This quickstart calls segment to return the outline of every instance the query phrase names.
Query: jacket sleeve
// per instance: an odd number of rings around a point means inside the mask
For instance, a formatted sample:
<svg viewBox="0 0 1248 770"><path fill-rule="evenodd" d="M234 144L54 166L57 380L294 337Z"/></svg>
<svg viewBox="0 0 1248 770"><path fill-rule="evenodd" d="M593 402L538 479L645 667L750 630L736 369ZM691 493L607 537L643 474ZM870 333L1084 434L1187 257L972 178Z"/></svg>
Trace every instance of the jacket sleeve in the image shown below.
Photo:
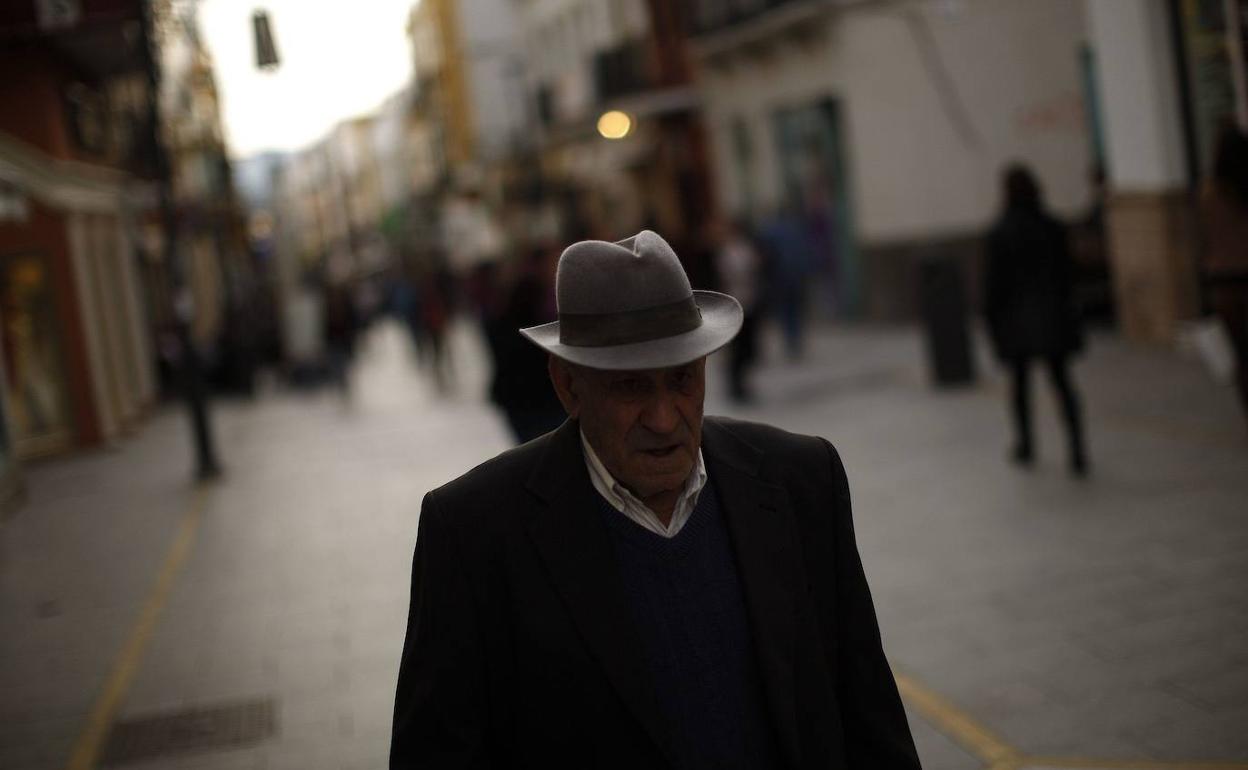
<svg viewBox="0 0 1248 770"><path fill-rule="evenodd" d="M847 479L843 465L836 450L824 440L830 459L835 496L836 627L840 635L837 641L837 699L840 705L849 767L866 770L919 769L920 764L894 678L884 654L873 604L856 544Z"/></svg>
<svg viewBox="0 0 1248 770"><path fill-rule="evenodd" d="M482 651L474 604L455 536L430 494L426 496L422 505L413 565L409 617L398 679L390 756L390 770L486 769L488 762Z"/></svg>
<svg viewBox="0 0 1248 770"><path fill-rule="evenodd" d="M1063 323L1065 336L1063 342L1068 350L1076 352L1083 348L1082 310L1076 293L1078 276L1068 228L1061 222L1054 220L1055 261L1057 272L1056 281L1060 295L1060 307L1065 316L1059 320Z"/></svg>
<svg viewBox="0 0 1248 770"><path fill-rule="evenodd" d="M984 274L983 305L984 315L988 330L996 355L1002 357L1004 331L1003 326L1003 315L1010 300L1004 272L1005 257L1000 235L995 229L984 241Z"/></svg>

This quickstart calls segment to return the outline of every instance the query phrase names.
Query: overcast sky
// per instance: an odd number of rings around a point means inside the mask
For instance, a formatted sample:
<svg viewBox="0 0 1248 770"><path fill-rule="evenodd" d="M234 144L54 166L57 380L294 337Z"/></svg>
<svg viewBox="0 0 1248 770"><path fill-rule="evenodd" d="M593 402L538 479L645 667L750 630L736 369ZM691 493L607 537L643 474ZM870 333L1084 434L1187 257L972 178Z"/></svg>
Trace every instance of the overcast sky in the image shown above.
<svg viewBox="0 0 1248 770"><path fill-rule="evenodd" d="M330 2L296 0L200 0L199 9L200 30L212 55L222 106L222 118L231 156L239 159L268 150L293 150L305 147L327 133L340 120L374 111L387 97L407 83L411 67L405 25L413 0L334 0ZM262 72L256 68L251 16L258 7L268 11L281 63L276 71Z"/></svg>

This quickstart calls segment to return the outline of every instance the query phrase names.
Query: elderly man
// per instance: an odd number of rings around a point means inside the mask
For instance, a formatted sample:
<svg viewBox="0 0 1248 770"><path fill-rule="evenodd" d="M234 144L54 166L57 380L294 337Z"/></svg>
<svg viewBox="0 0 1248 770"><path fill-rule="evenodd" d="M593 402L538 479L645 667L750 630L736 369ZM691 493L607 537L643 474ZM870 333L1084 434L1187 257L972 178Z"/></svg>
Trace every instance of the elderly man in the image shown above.
<svg viewBox="0 0 1248 770"><path fill-rule="evenodd" d="M570 419L556 431L503 454L426 496L419 521L407 636L398 679L391 768L743 768L919 768L914 745L881 642L852 527L847 481L838 455L826 441L755 424L703 416L705 357L731 340L741 325L742 309L731 296L692 290L676 256L661 236L647 230L623 242L578 242L562 253L557 276L558 322L521 331L550 354L549 375Z"/></svg>

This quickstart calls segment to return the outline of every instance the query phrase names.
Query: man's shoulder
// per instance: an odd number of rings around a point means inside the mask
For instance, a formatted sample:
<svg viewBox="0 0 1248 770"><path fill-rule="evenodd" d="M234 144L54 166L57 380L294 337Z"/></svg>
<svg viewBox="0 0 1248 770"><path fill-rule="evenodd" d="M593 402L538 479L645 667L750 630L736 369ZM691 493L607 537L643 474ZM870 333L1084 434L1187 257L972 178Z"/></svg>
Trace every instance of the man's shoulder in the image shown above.
<svg viewBox="0 0 1248 770"><path fill-rule="evenodd" d="M748 421L722 416L707 416L704 422L704 426L724 433L755 448L761 452L770 453L778 451L805 454L813 452L826 454L829 443L821 437L792 432L769 424Z"/></svg>
<svg viewBox="0 0 1248 770"><path fill-rule="evenodd" d="M543 456L554 434L548 434L501 453L483 462L454 479L430 491L428 496L436 501L439 506L464 511L506 509L514 503L518 494L523 492L538 463Z"/></svg>
<svg viewBox="0 0 1248 770"><path fill-rule="evenodd" d="M791 432L772 425L719 416L707 417L704 424L704 437L707 428L729 438L731 442L746 446L762 468L767 471L766 475L788 477L795 474L799 476L824 476L830 467L839 466L840 462L839 456L832 444L822 437Z"/></svg>

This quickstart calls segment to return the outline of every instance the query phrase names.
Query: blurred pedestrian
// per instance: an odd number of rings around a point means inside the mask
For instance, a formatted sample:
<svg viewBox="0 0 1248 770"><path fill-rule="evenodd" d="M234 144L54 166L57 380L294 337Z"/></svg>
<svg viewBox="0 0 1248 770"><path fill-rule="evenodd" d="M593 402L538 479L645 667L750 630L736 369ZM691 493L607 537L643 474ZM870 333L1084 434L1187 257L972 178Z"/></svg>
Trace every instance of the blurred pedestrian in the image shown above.
<svg viewBox="0 0 1248 770"><path fill-rule="evenodd" d="M1045 211L1041 190L1032 172L1023 165L1011 165L1003 175L1004 209L988 236L985 299L987 320L996 355L1009 368L1012 379L1012 406L1017 438L1011 455L1018 464L1031 465L1035 454L1031 415L1029 373L1033 362L1043 361L1058 397L1067 433L1070 470L1077 476L1087 475L1088 465L1080 405L1069 371L1069 359L1082 348L1082 328L1072 296L1072 261L1065 227Z"/></svg>
<svg viewBox="0 0 1248 770"><path fill-rule="evenodd" d="M350 392L350 365L353 358L358 328L358 317L351 288L348 282L330 279L326 281L324 298L325 316L325 337L331 377L340 389L345 398Z"/></svg>
<svg viewBox="0 0 1248 770"><path fill-rule="evenodd" d="M390 314L407 330L418 361L422 358L423 342L421 338L423 334L419 321L419 302L416 285L412 278L412 274L407 259L401 259L390 269L388 291L388 306Z"/></svg>
<svg viewBox="0 0 1248 770"><path fill-rule="evenodd" d="M570 419L552 433L500 455L426 495L419 518L407 634L399 671L390 761L393 770L458 767L633 768L881 768L915 770L920 767L904 710L885 656L854 533L845 470L829 442L759 424L703 416L706 356L730 341L740 328L743 311L734 298L713 292L693 290L676 254L659 235L646 231L617 243L583 240L562 252L556 279L558 320L521 331L550 355L547 372Z"/></svg>
<svg viewBox="0 0 1248 770"><path fill-rule="evenodd" d="M1081 316L1085 323L1113 321L1114 313L1114 300L1108 258L1105 215L1109 194L1105 169L1101 164L1095 163L1088 170L1089 204L1082 216L1075 221L1072 230L1073 279Z"/></svg>
<svg viewBox="0 0 1248 770"><path fill-rule="evenodd" d="M768 263L771 270L771 288L774 295L774 309L781 326L789 359L796 361L802 357L804 345L806 307L813 260L805 221L796 205L785 206L762 230L761 239L768 254Z"/></svg>
<svg viewBox="0 0 1248 770"><path fill-rule="evenodd" d="M746 227L736 220L726 219L712 223L712 239L714 243L714 264L720 287L727 293L737 299L743 310L743 323L729 350L728 367L730 396L737 402L745 403L753 400L753 394L747 380L749 370L757 359L758 324L765 290L762 284L764 271L762 254L749 236Z"/></svg>
<svg viewBox="0 0 1248 770"><path fill-rule="evenodd" d="M841 252L841 224L838 219L837 195L829 180L821 180L820 184L813 184L807 192L804 209L805 213L805 228L809 242L812 285L818 287L818 293L828 313L834 317L845 310L842 305L841 274L843 256Z"/></svg>
<svg viewBox="0 0 1248 770"><path fill-rule="evenodd" d="M1248 416L1248 135L1228 121L1221 129L1216 146L1212 176L1202 193L1201 209L1206 241L1204 268L1209 284L1208 298L1212 309L1225 327L1235 358L1235 380L1240 400Z"/></svg>
<svg viewBox="0 0 1248 770"><path fill-rule="evenodd" d="M451 271L439 262L431 271L426 273L417 288L417 306L419 314L419 323L428 353L425 360L431 368L437 390L444 393L450 389L454 376L453 361L447 338L456 290L456 283Z"/></svg>
<svg viewBox="0 0 1248 770"><path fill-rule="evenodd" d="M501 288L497 312L482 320L492 355L494 369L490 389L491 400L502 410L517 442L524 443L555 429L565 420L565 414L546 373L547 356L541 349L529 343L517 330L554 320L554 262L549 248L536 248L525 256L508 285Z"/></svg>

